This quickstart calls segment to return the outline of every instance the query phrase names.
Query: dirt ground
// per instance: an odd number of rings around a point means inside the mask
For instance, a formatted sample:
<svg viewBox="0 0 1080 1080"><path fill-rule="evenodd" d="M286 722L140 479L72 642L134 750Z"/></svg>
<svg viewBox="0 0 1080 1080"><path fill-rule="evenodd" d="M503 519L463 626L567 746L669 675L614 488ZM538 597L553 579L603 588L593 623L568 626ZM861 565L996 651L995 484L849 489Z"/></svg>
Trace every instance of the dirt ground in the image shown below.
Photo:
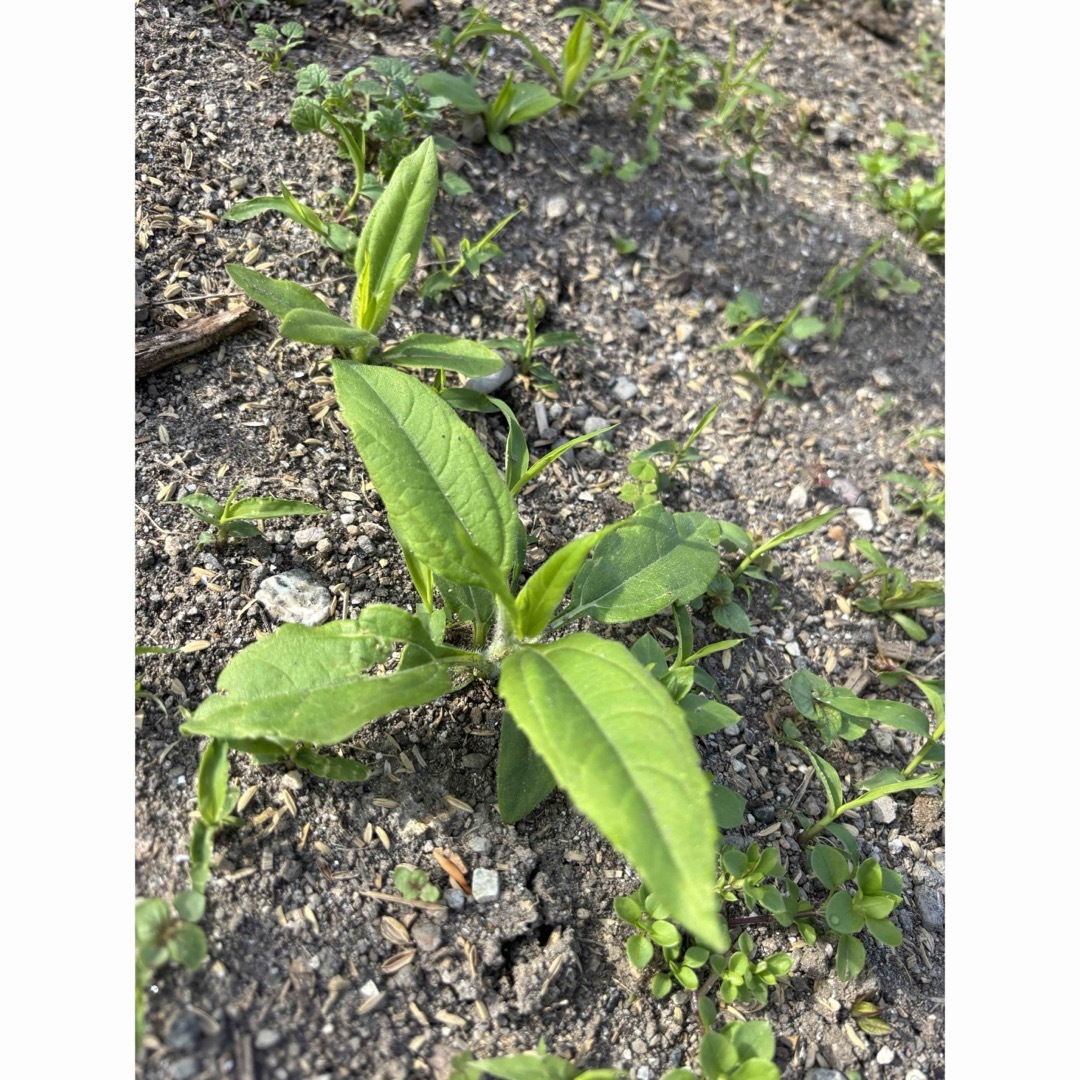
<svg viewBox="0 0 1080 1080"><path fill-rule="evenodd" d="M683 439L712 403L721 407L699 442L703 461L663 495L670 508L697 510L768 537L834 505L845 509L828 527L777 549L776 597L758 587L749 610L753 636L709 667L740 724L697 741L705 767L748 799L748 822L727 841L778 844L791 873L801 864L793 810L819 816L825 798L805 760L773 736L786 699L780 680L802 667L873 696L925 702L877 683L876 673L903 660L928 677L944 677L944 610L918 613L928 637L916 646L891 622L853 609L817 563L850 556L849 541L865 537L913 580L944 578L944 531L933 521L922 539L882 475L897 470L943 481L944 293L943 259L927 256L867 199L855 155L881 147L886 120L932 136L944 161L943 88L924 75L919 49L944 49L943 4L673 2L642 5L686 45L723 59L733 29L741 62L776 35L759 76L783 96L765 126L755 167L767 175L767 192L717 170L725 149L700 133L700 112L672 115L661 128L659 159L633 184L583 169L593 145L618 151L641 142L618 85L587 99L580 113L552 114L510 131L513 155L466 139L449 109L439 130L459 145L440 158L469 181L473 194L437 200L430 229L453 245L520 211L497 240L505 253L436 304L406 289L389 322L394 337L422 330L484 338L524 335L521 290L546 298L546 329L576 331L587 343L550 354L557 388L518 375L501 390L535 451L584 432L595 417L620 423L602 442L561 460L521 495L521 515L545 551L630 511L617 497L630 454L661 438ZM147 1037L136 1075L149 1078L446 1077L456 1052L490 1056L530 1049L539 1039L581 1067L619 1066L641 1080L696 1060L699 1032L692 994L650 998L649 977L630 968L611 900L636 890L636 876L559 793L514 827L501 824L494 804L499 700L476 683L456 696L366 725L349 750L373 769L363 786L340 784L231 756L231 780L245 793L244 824L218 834L204 920L210 958L197 972L162 967L148 996ZM136 381L136 643L183 650L138 658L143 685L161 701L137 702L135 895L168 897L183 889L199 742L178 734L182 708L195 709L235 652L276 624L254 595L266 577L301 568L328 589L338 619L376 600L408 605L416 599L382 511L334 405L324 349L281 340L262 311L256 326ZM342 312L352 284L337 256L277 214L229 224L220 215L239 198L276 192L282 179L306 202L350 179L328 141L289 128L294 72L273 72L246 46L252 35L228 10L247 6L250 23L302 21L307 35L287 61L346 71L375 55L397 56L428 72L436 30L457 17L457 3L418 4L420 13L359 20L345 3L215 5L135 3L137 345L189 318L224 312L240 298L224 270L229 261L318 288ZM795 966L761 1011L741 1005L724 1016L768 1018L784 1078L935 1078L944 1076L944 821L935 788L845 815L862 849L903 876L902 945L890 951L867 939L868 965L851 983L836 980L824 944L806 947L786 932L758 934L760 949L791 951ZM841 336L797 351L807 388L762 410L734 378L739 354L711 350L728 336L722 310L742 288L757 291L774 320L881 237L887 256L920 290L878 299L864 279L851 293ZM267 522L263 537L217 550L195 546L202 525L171 500L198 489L221 499L238 484L242 494L306 499L329 513ZM394 865L416 864L445 888L434 848L499 874L498 901L423 912L365 894L391 891ZM824 751L846 785L911 756L910 736L884 731ZM490 2L488 12L555 51L566 32L555 3ZM524 67L524 53L505 42L492 50L483 79ZM869 997L891 1030L878 1036L859 1029L850 1006ZM482 442L501 460L503 420L469 415ZM629 628L625 641L667 626L660 618ZM729 636L701 616L702 641ZM636 251L620 255L611 234L636 241Z"/></svg>

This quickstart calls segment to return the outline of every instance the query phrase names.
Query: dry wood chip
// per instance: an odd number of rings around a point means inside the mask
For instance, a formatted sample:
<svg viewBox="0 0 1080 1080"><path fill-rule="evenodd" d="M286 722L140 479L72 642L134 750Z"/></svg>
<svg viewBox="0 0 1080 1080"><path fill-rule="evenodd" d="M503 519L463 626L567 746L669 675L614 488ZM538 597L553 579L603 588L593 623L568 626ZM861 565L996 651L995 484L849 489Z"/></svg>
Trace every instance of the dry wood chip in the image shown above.
<svg viewBox="0 0 1080 1080"><path fill-rule="evenodd" d="M473 813L473 807L462 800L448 794L444 794L444 800L454 809L469 813Z"/></svg>
<svg viewBox="0 0 1080 1080"><path fill-rule="evenodd" d="M377 797L372 799L372 804L378 807L389 809L395 809L401 805L398 801L387 798ZM370 836L366 836L366 840L370 841Z"/></svg>
<svg viewBox="0 0 1080 1080"><path fill-rule="evenodd" d="M280 797L286 808L292 816L297 817L297 807L294 799L290 791L286 788L282 788L279 793Z"/></svg>
<svg viewBox="0 0 1080 1080"><path fill-rule="evenodd" d="M315 933L319 933L319 924L313 911L307 904L302 909L302 914L305 920L312 926Z"/></svg>
<svg viewBox="0 0 1080 1080"><path fill-rule="evenodd" d="M194 640L186 643L181 649L181 653L191 653L203 650L209 647L211 643L206 640Z"/></svg>
<svg viewBox="0 0 1080 1080"><path fill-rule="evenodd" d="M377 992L363 1002L357 1009L357 1015L362 1015L379 1007L385 999L386 995L382 992Z"/></svg>
<svg viewBox="0 0 1080 1080"><path fill-rule="evenodd" d="M414 1001L410 1001L409 1006L409 1012L425 1027L430 1026L430 1020L416 1004Z"/></svg>

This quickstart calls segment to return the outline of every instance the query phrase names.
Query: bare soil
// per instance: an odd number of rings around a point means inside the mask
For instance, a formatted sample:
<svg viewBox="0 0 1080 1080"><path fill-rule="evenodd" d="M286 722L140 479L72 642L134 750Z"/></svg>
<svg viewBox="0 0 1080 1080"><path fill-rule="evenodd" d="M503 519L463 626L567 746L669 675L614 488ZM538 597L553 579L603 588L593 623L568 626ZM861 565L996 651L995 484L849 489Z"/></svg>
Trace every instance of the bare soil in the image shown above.
<svg viewBox="0 0 1080 1080"><path fill-rule="evenodd" d="M436 305L404 292L387 329L395 337L422 330L486 338L523 335L521 290L545 296L548 329L576 330L589 343L554 356L555 393L518 376L503 391L535 451L582 432L590 416L619 421L608 440L552 467L522 494L521 513L542 554L629 511L617 497L629 455L659 438L684 438L709 405L722 406L699 444L704 460L663 496L671 508L695 509L767 537L833 505L846 509L826 528L777 550L776 597L759 587L749 608L754 636L708 667L742 722L698 741L705 767L748 798L748 821L728 842L779 844L790 873L802 874L794 811L818 816L825 798L804 760L774 737L786 700L779 681L801 666L872 695L924 702L877 684L876 674L908 657L912 671L944 676L944 612L920 612L928 640L916 646L892 623L854 610L817 563L850 556L849 541L865 536L913 579L943 578L943 528L934 522L922 541L880 477L896 468L944 481L943 440L910 436L943 425L944 272L867 200L854 155L881 146L881 123L896 119L944 144L941 86L912 86L921 30L943 49L942 4L732 3L644 4L688 46L725 57L731 23L742 59L776 35L761 76L787 98L770 119L756 166L768 175L768 193L738 189L716 169L724 148L700 133L700 113L678 114L663 126L659 160L634 184L582 170L593 144L619 151L640 139L618 87L510 132L516 152L506 156L462 138L449 111L445 131L460 147L442 158L470 181L474 194L437 200L431 229L453 244L520 210L498 241L505 254ZM635 875L558 793L515 827L499 822L494 785L500 703L476 684L456 696L367 725L348 749L374 771L364 785L337 784L232 756L232 779L246 794L242 826L219 833L205 919L210 959L196 972L162 968L149 996L146 1044L136 1074L149 1078L444 1077L459 1050L491 1057L545 1044L583 1067L620 1066L642 1080L696 1060L699 1031L692 994L652 1000L645 975L629 967L612 900L637 888ZM332 591L335 618L354 615L371 600L410 605L415 598L381 507L334 406L324 350L277 339L271 319L136 382L136 642L184 649L138 661L143 681L165 708L141 700L136 720L136 895L168 897L187 886L187 840L200 742L178 735L181 714L210 694L225 662L274 623L253 595L268 575L301 567ZM351 179L330 145L287 126L294 74L273 72L246 47L252 33L206 6L136 1L136 276L149 310L136 341L236 304L227 261L314 286L343 310L352 283L337 256L273 214L235 226L219 219L237 198L276 192L282 179L305 201ZM838 982L824 944L808 948L786 933L759 934L760 949L791 951L795 967L762 1010L741 1006L724 1017L761 1016L773 1023L783 1077L941 1078L944 1074L944 828L937 789L845 816L863 851L903 875L902 946L888 951L867 938L868 965L852 983ZM854 291L841 338L802 349L795 361L810 383L791 403L771 402L753 422L754 401L732 377L739 355L710 349L726 338L721 312L742 287L759 291L772 318L814 293L825 274L885 236L884 254L921 285L917 295L877 300L865 282ZM316 60L342 73L373 55L397 56L432 71L430 39L459 9L448 1L362 23L343 2L271 2L249 21L302 21L307 40L287 58L298 68ZM323 517L267 522L264 539L197 550L198 521L168 500L197 489L221 498L239 483L242 493L305 499L327 509ZM499 872L499 900L427 913L365 895L392 891L392 867L410 862L447 886L432 849ZM911 755L910 737L885 731L823 750L847 785ZM489 12L555 51L566 30L555 3L490 2ZM872 1036L857 1027L850 1006L872 998L892 1031ZM469 417L498 461L505 435L501 418ZM525 66L521 51L499 44L484 77ZM699 642L727 637L702 614ZM612 231L638 242L630 257L614 250ZM637 386L625 402L613 392L620 376ZM621 636L670 630L659 618ZM404 924L409 942L396 942L387 915Z"/></svg>

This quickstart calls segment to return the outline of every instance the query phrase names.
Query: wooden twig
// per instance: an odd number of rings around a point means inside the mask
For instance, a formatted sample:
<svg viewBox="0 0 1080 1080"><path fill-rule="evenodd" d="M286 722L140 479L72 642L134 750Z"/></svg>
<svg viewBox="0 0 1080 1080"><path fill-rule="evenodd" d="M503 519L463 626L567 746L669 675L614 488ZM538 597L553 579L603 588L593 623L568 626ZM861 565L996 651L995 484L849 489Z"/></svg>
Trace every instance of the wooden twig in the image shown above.
<svg viewBox="0 0 1080 1080"><path fill-rule="evenodd" d="M258 313L244 304L215 315L186 320L173 329L136 343L135 356L135 375L137 379L162 369L214 346L224 339L252 326L258 320Z"/></svg>

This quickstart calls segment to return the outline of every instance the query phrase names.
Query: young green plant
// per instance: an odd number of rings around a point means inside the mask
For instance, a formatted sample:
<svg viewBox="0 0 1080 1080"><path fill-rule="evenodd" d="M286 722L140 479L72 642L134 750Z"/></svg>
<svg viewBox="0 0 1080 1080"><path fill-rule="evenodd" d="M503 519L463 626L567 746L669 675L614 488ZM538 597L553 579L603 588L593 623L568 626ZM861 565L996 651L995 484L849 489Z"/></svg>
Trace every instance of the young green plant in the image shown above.
<svg viewBox="0 0 1080 1080"><path fill-rule="evenodd" d="M248 43L248 48L266 60L272 72L277 72L286 54L303 42L305 30L301 23L290 21L282 25L280 30L271 24L259 23L254 26L255 37Z"/></svg>
<svg viewBox="0 0 1080 1080"><path fill-rule="evenodd" d="M569 331L550 331L538 334L537 330L547 312L546 302L542 296L530 297L524 289L522 295L526 329L525 338L521 341L511 338L488 339L482 343L497 350L510 352L516 360L520 373L534 381L540 390L552 390L558 386L558 381L547 364L537 359L537 354L572 344L586 344L577 334Z"/></svg>
<svg viewBox="0 0 1080 1080"><path fill-rule="evenodd" d="M257 497L235 500L241 485L237 485L222 504L207 494L195 492L176 500L171 504L185 506L201 521L214 527L198 535L197 548L214 543L220 550L230 539L260 537L262 534L253 521L293 516L308 516L326 513L322 509L306 502L268 497Z"/></svg>
<svg viewBox="0 0 1080 1080"><path fill-rule="evenodd" d="M703 515L648 507L623 521L572 541L548 557L519 589L517 583L524 556L524 530L505 482L475 436L433 389L393 368L340 360L333 362L336 398L424 605L417 614L386 604L370 604L357 617L312 628L287 624L231 659L218 680L219 693L205 700L181 730L223 739L261 759L296 761L298 748L314 760L343 760L316 750L347 741L367 722L397 709L419 707L483 678L494 684L505 705L497 771L498 803L504 821L517 821L557 785L634 866L673 913L705 944L719 944L720 928L711 898L716 834L709 780L701 769L686 716L664 688L622 643L582 631L549 641L549 629L566 620L557 613L569 591L568 613L607 624L643 619L700 595L717 571L719 528ZM460 649L443 640L448 607L464 622L488 622L494 629L482 648ZM363 674L388 660L396 644L404 647L390 675Z"/></svg>
<svg viewBox="0 0 1080 1080"><path fill-rule="evenodd" d="M291 281L273 279L237 263L226 266L230 277L246 294L280 319L279 333L290 340L335 347L343 358L362 363L456 371L468 377L494 374L504 366L500 355L481 344L451 336L424 333L414 334L387 348L381 348L377 334L388 317L394 297L412 275L436 193L438 170L433 140L429 136L419 148L404 158L366 220L355 247L354 268L357 277L347 320L331 312L327 304L309 290Z"/></svg>

